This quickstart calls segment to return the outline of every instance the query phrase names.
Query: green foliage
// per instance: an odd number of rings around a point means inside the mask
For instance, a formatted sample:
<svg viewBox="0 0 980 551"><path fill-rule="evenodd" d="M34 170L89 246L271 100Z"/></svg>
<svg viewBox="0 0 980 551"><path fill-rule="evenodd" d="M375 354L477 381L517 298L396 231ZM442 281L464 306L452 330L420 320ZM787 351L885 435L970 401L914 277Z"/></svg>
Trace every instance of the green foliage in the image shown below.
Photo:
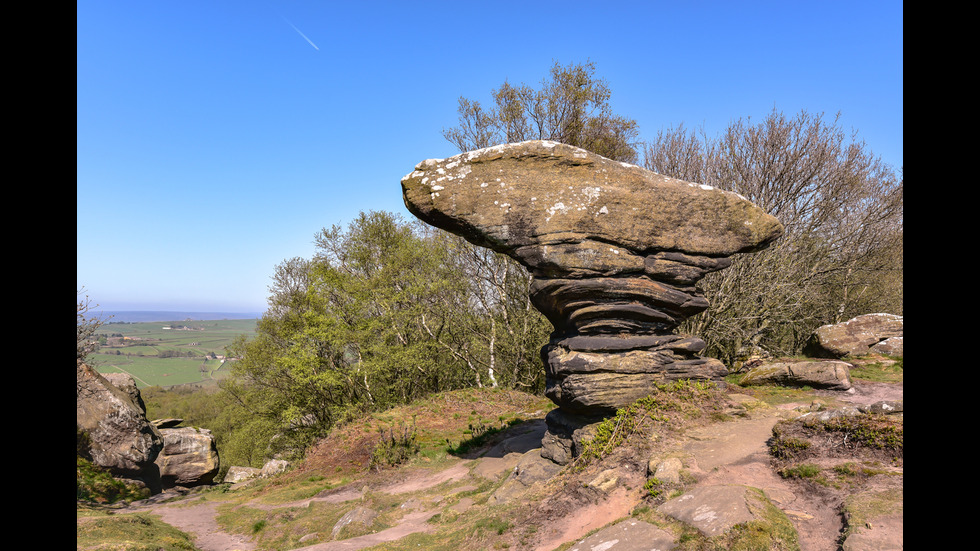
<svg viewBox="0 0 980 551"><path fill-rule="evenodd" d="M515 418L508 421L501 419L501 425L497 427L484 424L482 420L478 420L476 424L470 423L468 431L463 431L471 435L470 439L463 440L455 445L447 439L447 452L453 455L464 455L482 446L495 435L508 428L523 422L520 418Z"/></svg>
<svg viewBox="0 0 980 551"><path fill-rule="evenodd" d="M76 544L78 549L124 549L128 551L198 551L191 536L176 529L152 515L138 513L132 514L94 515L77 524Z"/></svg>
<svg viewBox="0 0 980 551"><path fill-rule="evenodd" d="M903 455L904 441L903 423L884 415L865 414L861 415L840 417L818 424L824 431L833 435L835 441L839 442L843 446L861 446L874 449L889 450L897 456Z"/></svg>
<svg viewBox="0 0 980 551"><path fill-rule="evenodd" d="M458 106L459 126L443 131L443 136L462 152L500 144L534 140L551 140L585 149L611 159L633 163L637 160L636 142L639 134L638 125L635 120L613 114L609 103L611 90L605 81L594 76L595 64L591 62L563 66L556 62L550 70L550 78L542 81L540 89L535 90L524 84L514 86L506 82L492 92L494 107L485 110L479 102L460 97Z"/></svg>
<svg viewBox="0 0 980 551"><path fill-rule="evenodd" d="M593 461L600 459L629 439L632 435L655 425L660 426L669 424L673 415L699 416L714 409L713 402L719 392L710 381L698 381L685 379L657 385L655 393L642 398L627 406L618 410L614 416L605 419L596 425L595 432L591 438L583 442L583 450L572 464L575 469L583 468Z"/></svg>
<svg viewBox="0 0 980 551"><path fill-rule="evenodd" d="M811 445L809 441L797 438L781 438L777 437L772 440L769 448L770 454L779 459L790 459L795 457L801 452L809 449Z"/></svg>
<svg viewBox="0 0 980 551"><path fill-rule="evenodd" d="M261 467L271 453L270 443L282 427L267 418L255 415L240 403L234 395L216 387L190 385L167 389L156 387L144 388L141 392L149 419L180 418L184 420L184 425L208 428L212 432L221 460L221 470L218 477L222 477L230 465Z"/></svg>
<svg viewBox="0 0 980 551"><path fill-rule="evenodd" d="M663 482L658 479L654 477L647 480L644 485L644 490L646 490L651 497L656 498L660 497L663 492L663 487L662 489Z"/></svg>
<svg viewBox="0 0 980 551"><path fill-rule="evenodd" d="M78 455L76 462L77 471L76 486L76 499L80 501L103 504L109 504L121 501L133 501L149 497L150 493L148 489L132 484L127 484L114 477L107 471L95 465L88 459Z"/></svg>
<svg viewBox="0 0 980 551"><path fill-rule="evenodd" d="M400 434L396 434L395 429L391 428L386 432L382 429L380 433L381 438L372 451L369 468L377 470L402 464L406 462L416 455L420 449L417 431L414 421L411 427L405 426L401 428Z"/></svg>
<svg viewBox="0 0 980 551"><path fill-rule="evenodd" d="M517 277L520 266L417 222L406 223L390 212L361 213L345 230L336 225L316 235L317 252L313 259L290 259L277 268L268 311L258 323L254 338L240 338L228 348L237 359L233 366L233 376L220 386L253 416L266 419L283 433L277 444L298 450L343 420L408 402L432 393L487 383L543 390L543 376L537 351L547 338L546 321L528 305L527 276Z"/></svg>
<svg viewBox="0 0 980 551"><path fill-rule="evenodd" d="M779 470L780 475L786 478L815 478L819 476L821 471L820 467L814 464L806 463L794 465Z"/></svg>

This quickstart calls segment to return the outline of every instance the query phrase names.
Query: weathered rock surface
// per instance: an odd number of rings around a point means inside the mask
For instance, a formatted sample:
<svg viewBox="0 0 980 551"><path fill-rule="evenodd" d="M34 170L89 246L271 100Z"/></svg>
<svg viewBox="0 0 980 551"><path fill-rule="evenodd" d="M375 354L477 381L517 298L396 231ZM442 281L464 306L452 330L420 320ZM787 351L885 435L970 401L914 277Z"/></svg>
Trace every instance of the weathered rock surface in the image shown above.
<svg viewBox="0 0 980 551"><path fill-rule="evenodd" d="M231 484L242 482L259 477L261 474L261 469L252 467L236 466L230 466L222 481L225 483L233 483Z"/></svg>
<svg viewBox="0 0 980 551"><path fill-rule="evenodd" d="M161 434L147 421L144 408L135 384L129 384L133 378L124 375L114 376L114 380L129 391L120 389L90 366L77 362L76 415L77 430L86 434L89 441L89 454L94 464L107 469L115 476L143 482L153 492L159 491L160 483L159 470L154 461L163 447Z"/></svg>
<svg viewBox="0 0 980 551"><path fill-rule="evenodd" d="M512 255L528 267L550 277L571 275L578 271L598 275L639 272L664 273L689 280L728 264L717 258L754 250L781 235L780 222L737 194L663 176L629 164L613 161L578 148L550 141L530 141L467 152L447 159L423 161L401 181L408 210L424 221L470 239L473 243Z"/></svg>
<svg viewBox="0 0 980 551"><path fill-rule="evenodd" d="M215 441L210 430L188 427L159 429L164 445L156 460L164 487L181 486L195 486L211 484L218 472L220 463Z"/></svg>
<svg viewBox="0 0 980 551"><path fill-rule="evenodd" d="M763 492L747 486L737 485L714 485L712 486L698 486L677 497L667 501L658 507L659 511L696 528L708 537L721 535L733 526L757 519L768 501Z"/></svg>
<svg viewBox="0 0 980 551"><path fill-rule="evenodd" d="M548 480L562 468L557 464L541 456L539 448L524 453L511 473L504 482L490 497L487 502L490 505L497 505L507 503L517 499L536 484Z"/></svg>
<svg viewBox="0 0 980 551"><path fill-rule="evenodd" d="M357 532L362 532L368 530L373 524L379 513L365 506L358 506L347 513L336 523L332 530L332 538L337 539L345 530L351 530Z"/></svg>
<svg viewBox="0 0 980 551"><path fill-rule="evenodd" d="M810 386L814 388L848 391L853 386L850 374L851 364L842 361L830 360L818 361L790 361L767 363L750 369L739 383L744 386L772 384L788 386Z"/></svg>
<svg viewBox="0 0 980 551"><path fill-rule="evenodd" d="M541 350L546 372L546 394L569 416L605 416L649 393L657 383L680 379L719 379L728 372L720 362L696 355L706 346L700 339L672 334L681 321L709 307L695 285L705 274L730 266L730 255L762 249L783 233L779 221L735 193L666 177L629 164L616 162L572 146L546 141L531 141L471 151L448 159L423 161L401 181L405 203L410 212L425 222L461 236L475 244L511 256L533 275L529 298L554 326L550 343ZM543 453L557 460L575 453L574 444L549 417L550 442L558 447Z"/></svg>
<svg viewBox="0 0 980 551"><path fill-rule="evenodd" d="M673 534L663 529L644 521L631 518L602 529L578 542L571 547L569 551L644 551L658 550L666 551L676 547Z"/></svg>
<svg viewBox="0 0 980 551"><path fill-rule="evenodd" d="M840 358L875 353L897 356L903 356L903 316L884 313L875 313L858 316L842 323L821 326L814 331L804 351L808 356L827 358Z"/></svg>

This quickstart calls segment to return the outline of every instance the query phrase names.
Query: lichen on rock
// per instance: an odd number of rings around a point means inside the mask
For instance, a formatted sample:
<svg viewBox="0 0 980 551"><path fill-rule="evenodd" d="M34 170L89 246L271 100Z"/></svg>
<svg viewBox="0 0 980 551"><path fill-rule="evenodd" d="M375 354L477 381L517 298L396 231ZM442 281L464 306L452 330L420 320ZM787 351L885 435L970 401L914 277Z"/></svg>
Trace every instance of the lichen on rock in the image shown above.
<svg viewBox="0 0 980 551"><path fill-rule="evenodd" d="M683 320L707 309L709 305L695 285L705 274L729 267L731 255L762 250L783 233L779 221L737 193L663 176L634 165L617 162L575 147L550 141L529 141L470 151L450 158L424 160L400 181L407 209L424 222L463 237L470 242L508 255L526 268L532 276L530 299L555 327L550 341L541 351L547 379L547 394L566 414L589 417L608 414L646 394L658 383L685 378L719 380L727 371L720 361L697 356L704 346L700 339L672 334Z"/></svg>

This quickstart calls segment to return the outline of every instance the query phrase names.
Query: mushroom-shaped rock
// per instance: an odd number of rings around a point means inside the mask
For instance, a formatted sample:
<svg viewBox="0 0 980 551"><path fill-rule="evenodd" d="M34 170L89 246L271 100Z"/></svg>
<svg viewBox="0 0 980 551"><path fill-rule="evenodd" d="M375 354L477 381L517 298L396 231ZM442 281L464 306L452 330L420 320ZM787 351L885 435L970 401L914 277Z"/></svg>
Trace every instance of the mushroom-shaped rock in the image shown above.
<svg viewBox="0 0 980 551"><path fill-rule="evenodd" d="M706 274L730 266L730 255L762 250L783 233L779 221L737 193L667 177L630 164L618 162L572 146L549 141L530 141L470 151L447 159L422 161L400 181L407 209L424 222L463 237L473 243L508 255L528 269L533 279L530 292L532 302L554 325L551 341L542 349L549 396L568 415L588 417L610 413L649 392L657 382L683 378L718 379L727 372L721 362L696 356L705 346L700 339L671 334L679 323L709 306L695 285Z"/></svg>

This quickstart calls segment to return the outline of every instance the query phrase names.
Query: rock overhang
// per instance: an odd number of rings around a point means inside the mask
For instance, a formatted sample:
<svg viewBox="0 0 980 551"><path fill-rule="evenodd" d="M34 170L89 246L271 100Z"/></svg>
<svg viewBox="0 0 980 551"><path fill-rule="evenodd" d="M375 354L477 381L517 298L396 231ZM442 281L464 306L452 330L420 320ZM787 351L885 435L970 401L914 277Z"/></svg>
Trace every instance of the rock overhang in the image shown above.
<svg viewBox="0 0 980 551"><path fill-rule="evenodd" d="M611 160L579 148L549 141L530 141L491 147L460 154L447 159L426 159L401 180L404 202L411 213L426 222L466 238L472 242L513 256L527 266L541 254L515 255L517 249L585 243L591 246L593 257L623 263L615 258L624 250L642 257L660 251L677 251L710 257L723 257L764 248L783 233L779 221L735 192L667 177L630 164Z"/></svg>

